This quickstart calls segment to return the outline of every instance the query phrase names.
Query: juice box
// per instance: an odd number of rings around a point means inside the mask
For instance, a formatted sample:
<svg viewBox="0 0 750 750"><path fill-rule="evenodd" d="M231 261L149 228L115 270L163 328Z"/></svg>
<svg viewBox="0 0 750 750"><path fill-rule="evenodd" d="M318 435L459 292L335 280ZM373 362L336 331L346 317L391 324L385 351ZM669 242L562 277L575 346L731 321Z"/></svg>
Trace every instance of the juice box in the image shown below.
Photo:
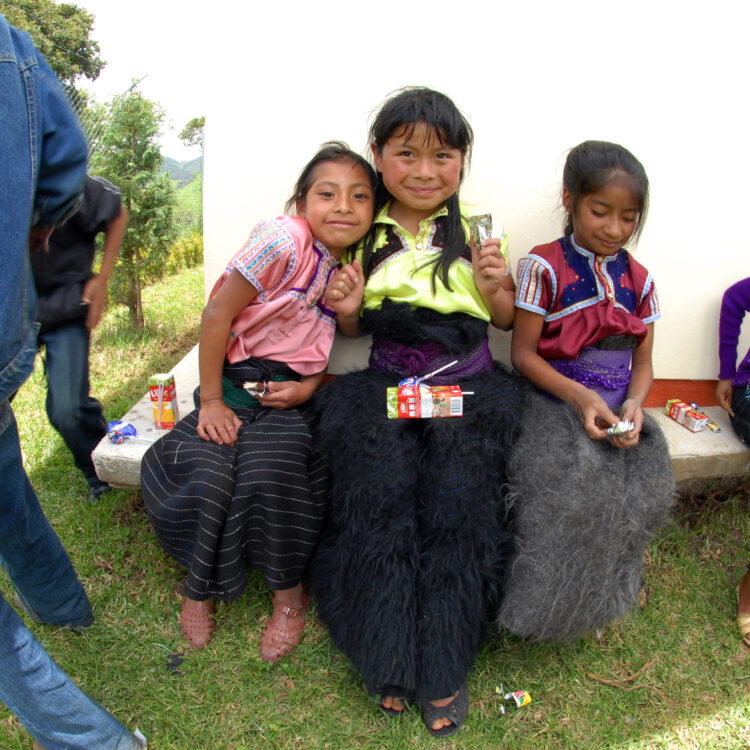
<svg viewBox="0 0 750 750"><path fill-rule="evenodd" d="M665 412L668 416L684 426L688 429L694 432L703 431L706 427L709 417L693 408L691 405L678 399L672 399L667 402Z"/></svg>
<svg viewBox="0 0 750 750"><path fill-rule="evenodd" d="M158 429L172 429L179 418L174 376L170 374L160 374L149 377L148 384L155 425Z"/></svg>
<svg viewBox="0 0 750 750"><path fill-rule="evenodd" d="M463 416L463 394L459 385L430 386L423 384L411 384L387 388L387 417L394 419L412 419L458 417Z"/></svg>

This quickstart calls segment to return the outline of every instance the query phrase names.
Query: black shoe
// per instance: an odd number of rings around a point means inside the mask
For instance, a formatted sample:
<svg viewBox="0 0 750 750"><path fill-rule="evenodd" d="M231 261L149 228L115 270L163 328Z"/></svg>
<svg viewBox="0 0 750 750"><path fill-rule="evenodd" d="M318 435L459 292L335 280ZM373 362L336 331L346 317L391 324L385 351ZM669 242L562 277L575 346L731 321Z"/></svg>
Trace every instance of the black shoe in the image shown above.
<svg viewBox="0 0 750 750"><path fill-rule="evenodd" d="M100 482L90 486L87 502L90 504L98 503L104 495L112 491L113 489L107 482Z"/></svg>

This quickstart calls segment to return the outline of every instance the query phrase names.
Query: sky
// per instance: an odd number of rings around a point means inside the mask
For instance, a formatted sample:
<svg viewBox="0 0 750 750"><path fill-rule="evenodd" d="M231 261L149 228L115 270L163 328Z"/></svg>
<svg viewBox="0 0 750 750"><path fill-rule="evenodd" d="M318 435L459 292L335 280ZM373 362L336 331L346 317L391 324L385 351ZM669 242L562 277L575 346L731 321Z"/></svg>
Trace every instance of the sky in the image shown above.
<svg viewBox="0 0 750 750"><path fill-rule="evenodd" d="M128 89L134 80L143 79L138 87L145 97L160 104L165 113L161 139L163 155L182 160L196 158L196 148L186 148L178 138L179 132L190 119L203 115L201 85L204 68L199 52L201 31L205 31L203 17L207 7L206 2L162 0L130 0L126 4L115 3L110 0L74 0L75 4L93 14L95 18L92 36L99 44L101 58L107 63L99 77L94 82L82 81L82 86L92 92L98 101L105 102Z"/></svg>

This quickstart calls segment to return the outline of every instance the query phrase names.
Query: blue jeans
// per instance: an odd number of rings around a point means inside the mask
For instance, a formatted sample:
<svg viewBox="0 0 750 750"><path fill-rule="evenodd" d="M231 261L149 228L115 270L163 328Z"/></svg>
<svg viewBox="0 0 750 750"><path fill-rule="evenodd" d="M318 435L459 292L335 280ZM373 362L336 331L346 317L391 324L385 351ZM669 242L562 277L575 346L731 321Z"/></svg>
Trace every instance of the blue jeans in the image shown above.
<svg viewBox="0 0 750 750"><path fill-rule="evenodd" d="M94 621L88 599L69 558L56 534L47 520L23 468L18 434L12 410L6 399L0 406L0 560L31 617L37 621L61 626L86 627Z"/></svg>
<svg viewBox="0 0 750 750"><path fill-rule="evenodd" d="M67 554L44 514L23 468L18 434L12 410L7 400L0 403L0 559L30 616L40 622L83 628L93 622L90 605ZM21 619L0 594L0 698L19 718L24 725L47 750L108 748L139 748L137 740L123 725L76 687L28 630Z"/></svg>
<svg viewBox="0 0 750 750"><path fill-rule="evenodd" d="M66 325L39 335L38 342L45 347L45 367L48 384L46 407L49 419L54 428L59 432L74 458L75 464L84 475L88 483L93 486L100 483L90 455L107 432L101 402L89 396L89 332L83 322Z"/></svg>
<svg viewBox="0 0 750 750"><path fill-rule="evenodd" d="M118 720L78 688L45 650L5 599L0 596L0 698L19 719L26 729L48 750L135 750L141 746L132 733Z"/></svg>

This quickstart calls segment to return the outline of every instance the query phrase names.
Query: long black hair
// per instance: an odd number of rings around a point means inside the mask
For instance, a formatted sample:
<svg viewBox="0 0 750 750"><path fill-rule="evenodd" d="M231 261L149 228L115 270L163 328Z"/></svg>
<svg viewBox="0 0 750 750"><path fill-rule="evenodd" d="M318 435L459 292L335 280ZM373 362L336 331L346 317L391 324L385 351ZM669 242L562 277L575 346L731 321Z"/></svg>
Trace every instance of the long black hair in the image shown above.
<svg viewBox="0 0 750 750"><path fill-rule="evenodd" d="M573 211L567 215L564 227L565 237L573 234L573 218L578 212L581 200L586 196L598 191L614 180L625 179L636 200L638 214L633 237L637 240L642 230L647 216L649 200L649 183L644 167L632 153L620 145L611 142L590 140L582 143L569 151L563 171L563 185L571 195L573 200Z"/></svg>
<svg viewBox="0 0 750 750"><path fill-rule="evenodd" d="M301 172L295 185L293 193L286 203L285 209L288 214L294 212L298 204L304 205L307 194L315 180L315 170L320 164L331 161L349 161L354 166L361 166L364 170L374 192L378 184L375 171L366 159L350 149L346 143L339 141L329 141L321 145L320 149L306 165Z"/></svg>
<svg viewBox="0 0 750 750"><path fill-rule="evenodd" d="M423 124L435 134L441 144L459 150L464 157L464 164L468 166L473 140L473 131L465 118L449 97L437 91L423 87L403 89L384 103L371 125L368 138L379 153L394 134L402 130L407 140L419 124ZM446 201L447 213L445 220L445 239L442 251L435 260L432 275L433 290L438 277L449 290L449 266L465 251L466 239L461 220L458 191ZM374 223L365 237L363 247L363 269L366 280L372 271L374 250L377 228ZM392 197L383 183L382 174L378 173L375 194L375 216ZM464 172L462 168L460 176L462 181Z"/></svg>

